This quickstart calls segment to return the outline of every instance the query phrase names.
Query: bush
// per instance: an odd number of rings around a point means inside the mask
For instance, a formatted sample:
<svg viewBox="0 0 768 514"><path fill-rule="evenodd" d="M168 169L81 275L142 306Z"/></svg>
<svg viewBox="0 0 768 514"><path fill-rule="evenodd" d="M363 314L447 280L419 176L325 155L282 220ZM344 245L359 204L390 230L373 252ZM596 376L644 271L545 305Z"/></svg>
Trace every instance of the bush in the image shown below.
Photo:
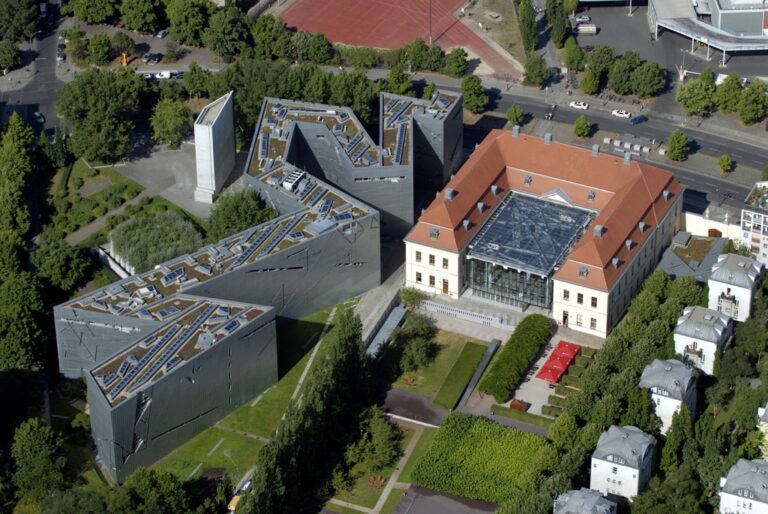
<svg viewBox="0 0 768 514"><path fill-rule="evenodd" d="M570 365L572 366L569 366L567 374L571 376L578 377L576 378L581 377L585 370L585 368L574 365Z"/></svg>
<svg viewBox="0 0 768 514"><path fill-rule="evenodd" d="M562 407L566 404L565 403L566 399L563 397L555 395L550 395L548 398L548 403L555 406Z"/></svg>
<svg viewBox="0 0 768 514"><path fill-rule="evenodd" d="M587 357L592 358L596 355L597 351L595 349L584 346L581 346L579 354Z"/></svg>
<svg viewBox="0 0 768 514"><path fill-rule="evenodd" d="M567 397L577 391L576 389L567 386L563 384L558 384L555 389L555 394L556 394L560 396Z"/></svg>
<svg viewBox="0 0 768 514"><path fill-rule="evenodd" d="M577 355L575 358L575 363L577 366L584 367L588 366L591 363L592 359L588 357Z"/></svg>
<svg viewBox="0 0 768 514"><path fill-rule="evenodd" d="M76 177L72 179L72 184L75 190L79 190L84 184L84 179L80 177Z"/></svg>
<svg viewBox="0 0 768 514"><path fill-rule="evenodd" d="M519 384L532 362L539 352L542 345L548 341L552 334L552 327L551 322L546 316L535 314L523 319L500 352L493 365L480 384L480 390L493 395L498 403L503 403L510 397Z"/></svg>
<svg viewBox="0 0 768 514"><path fill-rule="evenodd" d="M542 412L543 414L548 416L557 417L562 413L563 409L560 407L550 405L546 405L542 407Z"/></svg>
<svg viewBox="0 0 768 514"><path fill-rule="evenodd" d="M578 378L570 375L564 375L561 380L561 384L568 386L576 387L580 387L580 382Z"/></svg>
<svg viewBox="0 0 768 514"><path fill-rule="evenodd" d="M471 498L499 503L512 497L520 488L535 480L537 470L553 468L557 463L557 452L544 438L512 428L508 428L483 418L465 414L452 414L444 420L431 447L416 464L413 474L413 482L417 485ZM537 466L530 466L533 461Z"/></svg>

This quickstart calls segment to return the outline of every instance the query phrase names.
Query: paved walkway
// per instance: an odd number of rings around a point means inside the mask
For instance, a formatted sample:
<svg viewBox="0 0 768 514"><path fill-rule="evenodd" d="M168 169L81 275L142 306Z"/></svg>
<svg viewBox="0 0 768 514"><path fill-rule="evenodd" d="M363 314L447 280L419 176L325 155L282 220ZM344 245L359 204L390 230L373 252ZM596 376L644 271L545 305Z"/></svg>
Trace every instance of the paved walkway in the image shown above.
<svg viewBox="0 0 768 514"><path fill-rule="evenodd" d="M144 198L154 196L154 193L146 189L138 195L121 206L108 212L104 215L66 236L65 241L70 245L74 246L101 230L106 226L107 220L110 216L122 214L128 205L136 205Z"/></svg>
<svg viewBox="0 0 768 514"><path fill-rule="evenodd" d="M266 443L270 441L270 439L258 435L243 431L232 428L225 425L220 424L221 420L214 425L214 426L222 430L237 434L246 437L263 442L261 443Z"/></svg>
<svg viewBox="0 0 768 514"><path fill-rule="evenodd" d="M433 407L432 402L428 397L407 391L401 390L393 387L387 391L384 403L384 408L388 411L401 417L433 425L440 425L445 417L449 414L447 411Z"/></svg>

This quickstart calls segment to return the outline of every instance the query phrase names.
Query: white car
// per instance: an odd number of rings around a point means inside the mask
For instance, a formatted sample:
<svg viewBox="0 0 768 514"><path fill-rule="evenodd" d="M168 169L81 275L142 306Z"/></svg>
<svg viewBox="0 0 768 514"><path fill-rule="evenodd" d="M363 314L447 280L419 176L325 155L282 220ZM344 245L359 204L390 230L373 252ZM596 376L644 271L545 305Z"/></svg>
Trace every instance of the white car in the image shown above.
<svg viewBox="0 0 768 514"><path fill-rule="evenodd" d="M614 116L621 118L627 119L631 117L631 113L625 110L613 110L611 114Z"/></svg>
<svg viewBox="0 0 768 514"><path fill-rule="evenodd" d="M587 15L583 14L575 17L574 19L576 23L588 23L591 21L591 17Z"/></svg>
<svg viewBox="0 0 768 514"><path fill-rule="evenodd" d="M589 108L589 104L579 101L571 101L569 105L572 108L582 110L586 110Z"/></svg>

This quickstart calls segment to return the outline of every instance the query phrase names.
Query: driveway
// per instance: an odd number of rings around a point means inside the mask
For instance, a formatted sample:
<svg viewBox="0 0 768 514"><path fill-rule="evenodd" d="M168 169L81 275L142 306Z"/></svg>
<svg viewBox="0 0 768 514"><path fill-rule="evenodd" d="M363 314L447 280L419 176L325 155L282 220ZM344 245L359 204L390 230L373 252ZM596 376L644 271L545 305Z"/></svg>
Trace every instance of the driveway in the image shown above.
<svg viewBox="0 0 768 514"><path fill-rule="evenodd" d="M411 486L395 510L393 514L482 514L495 512L497 507L495 504L474 500L437 492L415 486Z"/></svg>

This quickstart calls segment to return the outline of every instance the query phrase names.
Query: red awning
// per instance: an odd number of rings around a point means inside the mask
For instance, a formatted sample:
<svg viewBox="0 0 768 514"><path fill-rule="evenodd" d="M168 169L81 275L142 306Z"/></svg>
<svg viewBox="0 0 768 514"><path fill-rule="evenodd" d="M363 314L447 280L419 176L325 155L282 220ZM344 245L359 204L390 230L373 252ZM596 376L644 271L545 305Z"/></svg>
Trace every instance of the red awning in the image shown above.
<svg viewBox="0 0 768 514"><path fill-rule="evenodd" d="M535 377L554 383L557 383L570 365L579 351L580 346L576 344L563 341L560 341Z"/></svg>

